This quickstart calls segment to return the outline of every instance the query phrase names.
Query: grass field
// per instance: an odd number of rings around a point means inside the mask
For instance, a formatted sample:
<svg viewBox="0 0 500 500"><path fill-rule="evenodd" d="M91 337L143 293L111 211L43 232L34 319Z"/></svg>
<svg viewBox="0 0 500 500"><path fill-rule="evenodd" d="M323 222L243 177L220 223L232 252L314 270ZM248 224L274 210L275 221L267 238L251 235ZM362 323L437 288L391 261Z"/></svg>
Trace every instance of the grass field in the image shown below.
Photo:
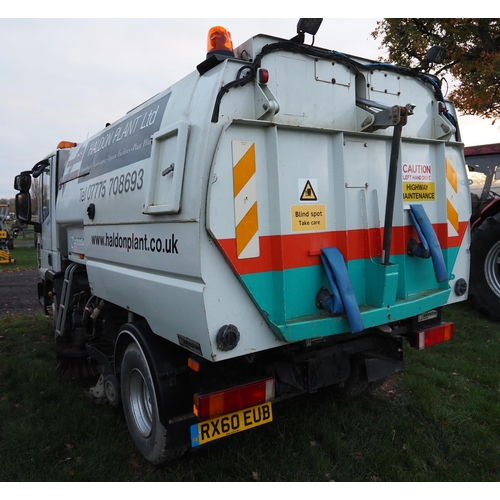
<svg viewBox="0 0 500 500"><path fill-rule="evenodd" d="M36 250L33 244L33 239L23 242L25 245L19 245L19 241L16 240L15 247L10 252L12 258L15 259L15 262L1 265L0 268L0 273L4 271L16 271L32 269L37 269L37 263Z"/></svg>
<svg viewBox="0 0 500 500"><path fill-rule="evenodd" d="M325 391L274 405L274 420L271 424L215 442L170 464L154 467L141 458L132 444L120 409L95 405L85 398L82 385L55 378L56 361L53 354L51 325L45 316L5 316L0 319L0 481L175 481L380 482L417 481L496 482L500 481L500 327L477 314L467 303L446 308L445 320L456 321L455 339L419 353L405 345L407 369L376 391L351 400L337 399Z"/></svg>
<svg viewBox="0 0 500 500"><path fill-rule="evenodd" d="M245 433L229 437L166 466L152 467L137 454L131 442L120 410L91 404L84 396L82 386L57 379L54 375L56 364L52 351L51 328L45 316L2 318L0 342L0 481L132 481L136 480L187 481L498 481L500 477L500 421L498 364L500 355L498 328L479 317L466 306L452 307L446 316L457 321L457 334L453 341L422 352L407 350L407 370L401 375L393 378L380 390L353 400L336 399L326 392L303 397L274 406L274 423Z"/></svg>

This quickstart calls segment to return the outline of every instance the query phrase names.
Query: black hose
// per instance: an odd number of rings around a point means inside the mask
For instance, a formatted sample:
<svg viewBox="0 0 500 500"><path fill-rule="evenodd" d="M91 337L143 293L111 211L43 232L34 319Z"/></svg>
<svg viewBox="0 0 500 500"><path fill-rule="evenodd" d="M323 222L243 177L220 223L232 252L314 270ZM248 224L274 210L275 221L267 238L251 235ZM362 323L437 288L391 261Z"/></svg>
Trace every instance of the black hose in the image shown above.
<svg viewBox="0 0 500 500"><path fill-rule="evenodd" d="M360 68L364 67L363 65L354 61L343 54L333 51L328 51L310 46L305 46L290 41L288 42L278 42L273 44L269 44L263 47L261 52L256 57L251 65L246 65L239 70L235 80L223 86L218 93L215 102L214 108L211 119L211 123L217 123L219 118L220 104L223 96L232 88L245 85L254 80L261 65L261 61L264 56L276 51L285 51L306 54L313 57L319 57L333 60L346 65L358 73ZM244 77L239 77L244 69L249 71Z"/></svg>
<svg viewBox="0 0 500 500"><path fill-rule="evenodd" d="M247 66L239 70L238 75L240 75L243 69L249 69L249 73L242 77L240 77L233 81L227 84L220 89L216 98L211 120L212 123L217 123L219 115L220 107L221 100L225 93L229 92L230 89L239 86L243 86L250 82L254 79L255 75L253 67Z"/></svg>

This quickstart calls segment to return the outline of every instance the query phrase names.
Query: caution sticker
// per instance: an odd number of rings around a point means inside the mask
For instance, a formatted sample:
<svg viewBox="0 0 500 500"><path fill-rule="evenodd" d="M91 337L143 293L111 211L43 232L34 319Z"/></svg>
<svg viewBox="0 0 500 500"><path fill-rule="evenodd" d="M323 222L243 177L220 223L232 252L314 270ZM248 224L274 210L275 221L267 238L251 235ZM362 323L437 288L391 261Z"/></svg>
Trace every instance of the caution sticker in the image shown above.
<svg viewBox="0 0 500 500"><path fill-rule="evenodd" d="M405 202L418 201L416 202L431 201L435 201L435 182L403 182L403 199Z"/></svg>
<svg viewBox="0 0 500 500"><path fill-rule="evenodd" d="M326 205L318 204L311 205L292 205L291 210L292 230L293 232L326 230Z"/></svg>
<svg viewBox="0 0 500 500"><path fill-rule="evenodd" d="M403 192L403 198L404 202L412 202L435 201L435 189L434 174L433 175L434 167L430 164L424 163L420 164L416 163L403 163L402 168Z"/></svg>

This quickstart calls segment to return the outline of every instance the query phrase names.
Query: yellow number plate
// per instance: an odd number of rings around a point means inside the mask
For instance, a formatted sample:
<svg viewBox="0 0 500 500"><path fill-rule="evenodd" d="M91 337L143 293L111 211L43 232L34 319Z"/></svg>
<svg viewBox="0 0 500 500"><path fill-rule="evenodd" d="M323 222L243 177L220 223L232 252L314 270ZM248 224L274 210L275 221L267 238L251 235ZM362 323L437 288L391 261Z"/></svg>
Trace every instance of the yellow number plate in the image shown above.
<svg viewBox="0 0 500 500"><path fill-rule="evenodd" d="M223 437L271 422L273 420L271 402L242 410L216 418L196 424L191 426L191 446L194 447L219 439Z"/></svg>

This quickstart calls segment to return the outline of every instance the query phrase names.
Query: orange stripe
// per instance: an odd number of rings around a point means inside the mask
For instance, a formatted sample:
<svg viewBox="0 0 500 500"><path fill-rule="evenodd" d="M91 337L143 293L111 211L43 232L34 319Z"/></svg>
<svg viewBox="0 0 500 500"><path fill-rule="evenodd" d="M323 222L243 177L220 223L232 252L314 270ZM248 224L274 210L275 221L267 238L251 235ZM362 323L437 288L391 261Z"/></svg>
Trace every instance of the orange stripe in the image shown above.
<svg viewBox="0 0 500 500"><path fill-rule="evenodd" d="M250 209L237 226L236 229L237 255L239 256L248 244L252 238L256 233L258 229L258 222L257 203L256 201Z"/></svg>
<svg viewBox="0 0 500 500"><path fill-rule="evenodd" d="M233 170L234 196L236 197L237 195L255 173L255 145L252 145L234 167Z"/></svg>
<svg viewBox="0 0 500 500"><path fill-rule="evenodd" d="M450 222L457 232L458 232L459 228L459 219L458 214L457 212L448 199L447 200L447 217Z"/></svg>
<svg viewBox="0 0 500 500"><path fill-rule="evenodd" d="M457 193L458 191L458 185L457 176L456 172L447 158L446 161L446 176L450 184Z"/></svg>

